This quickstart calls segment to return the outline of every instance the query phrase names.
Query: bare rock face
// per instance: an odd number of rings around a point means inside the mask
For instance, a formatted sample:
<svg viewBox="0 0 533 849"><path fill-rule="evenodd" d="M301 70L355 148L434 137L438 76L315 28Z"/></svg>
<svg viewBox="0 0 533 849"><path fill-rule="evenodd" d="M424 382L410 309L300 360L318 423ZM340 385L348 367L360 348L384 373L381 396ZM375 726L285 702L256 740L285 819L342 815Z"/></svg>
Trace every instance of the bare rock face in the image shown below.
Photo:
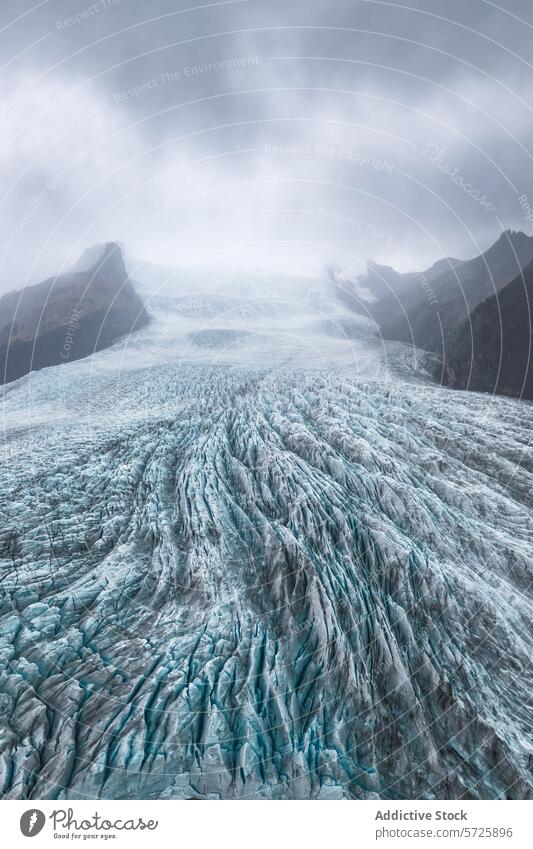
<svg viewBox="0 0 533 849"><path fill-rule="evenodd" d="M523 270L533 259L533 238L521 232L505 231L499 238L484 254L462 263L452 260L445 260L445 269L438 262L433 270L412 276L411 282L398 293L382 298L370 311L385 338L405 342L444 357L453 349L458 329L469 319L469 314L483 301L499 292Z"/></svg>
<svg viewBox="0 0 533 849"><path fill-rule="evenodd" d="M455 342L445 358L443 372L443 383L454 388L488 392L533 400L533 368L531 355L533 298L533 264L531 264L497 295L492 296L476 307L458 332Z"/></svg>
<svg viewBox="0 0 533 849"><path fill-rule="evenodd" d="M89 249L77 266L83 269L50 278L37 285L9 293L0 298L0 383L8 383L32 371L82 358L111 345L121 337L134 331L145 325L149 319L143 303L127 274L121 249L115 242Z"/></svg>

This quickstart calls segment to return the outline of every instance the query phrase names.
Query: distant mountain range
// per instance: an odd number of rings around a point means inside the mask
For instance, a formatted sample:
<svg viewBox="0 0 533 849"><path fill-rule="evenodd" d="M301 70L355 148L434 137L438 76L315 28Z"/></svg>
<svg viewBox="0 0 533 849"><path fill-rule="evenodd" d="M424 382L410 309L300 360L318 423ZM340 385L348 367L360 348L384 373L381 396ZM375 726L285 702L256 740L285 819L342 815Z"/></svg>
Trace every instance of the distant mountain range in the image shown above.
<svg viewBox="0 0 533 849"><path fill-rule="evenodd" d="M468 318L471 311L485 299L500 291L512 280L533 260L533 239L520 232L514 233L507 230L485 253L473 259L450 266L432 279L425 273L430 287L424 287L417 276L401 294L400 298L390 295L381 302L374 316L380 325L383 337L415 344L419 347L444 356L454 343L457 330Z"/></svg>
<svg viewBox="0 0 533 849"><path fill-rule="evenodd" d="M365 273L351 280L336 266L327 268L331 297L351 310L375 321L383 338L408 343L436 355L435 379L450 387L489 392L533 400L533 374L531 364L531 305L533 298L533 236L507 229L485 253L466 261L447 257L421 272L400 273L390 267L370 262ZM0 297L0 384L15 380L31 371L79 359L109 346L149 323L148 313L127 272L121 248L116 242L111 242L88 249L70 272ZM159 288L170 281L184 289L204 290L207 281L192 270L161 269L143 264L143 274ZM253 291L262 298L271 295L272 278L259 276ZM326 291L308 292L317 311L332 312L320 302ZM209 274L208 284L222 286L223 280Z"/></svg>
<svg viewBox="0 0 533 849"><path fill-rule="evenodd" d="M344 300L348 299L355 310L370 316L376 321L384 338L401 341L436 354L440 361L434 377L449 386L533 399L530 359L530 313L533 252L533 237L518 231L506 230L486 252L468 261L445 258L423 272L401 274L386 266L369 263L367 271L351 284L337 276L337 283L342 286Z"/></svg>
<svg viewBox="0 0 533 849"><path fill-rule="evenodd" d="M8 293L0 298L0 383L8 383L32 371L82 358L111 345L124 335L132 332L147 324L149 316L127 273L121 248L118 244L111 242L91 248L84 254L72 272L49 278L41 283Z"/></svg>

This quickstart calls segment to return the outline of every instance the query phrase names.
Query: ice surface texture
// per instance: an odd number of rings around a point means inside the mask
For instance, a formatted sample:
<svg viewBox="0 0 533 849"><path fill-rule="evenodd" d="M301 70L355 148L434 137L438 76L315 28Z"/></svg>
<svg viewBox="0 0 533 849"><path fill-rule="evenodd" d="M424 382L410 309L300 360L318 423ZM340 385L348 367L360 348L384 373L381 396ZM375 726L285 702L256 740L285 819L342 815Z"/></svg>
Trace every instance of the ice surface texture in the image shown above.
<svg viewBox="0 0 533 849"><path fill-rule="evenodd" d="M520 798L532 796L530 757L531 564L533 559L531 405L437 388L408 374L404 366L367 376L355 364L342 368L273 368L188 360L178 341L179 356L171 357L168 308L133 340L80 362L33 374L6 388L3 403L1 674L1 788L5 798ZM198 355L214 357L215 333L207 346L191 346ZM323 333L326 347L337 341L329 326ZM236 349L239 358L249 343L243 335Z"/></svg>

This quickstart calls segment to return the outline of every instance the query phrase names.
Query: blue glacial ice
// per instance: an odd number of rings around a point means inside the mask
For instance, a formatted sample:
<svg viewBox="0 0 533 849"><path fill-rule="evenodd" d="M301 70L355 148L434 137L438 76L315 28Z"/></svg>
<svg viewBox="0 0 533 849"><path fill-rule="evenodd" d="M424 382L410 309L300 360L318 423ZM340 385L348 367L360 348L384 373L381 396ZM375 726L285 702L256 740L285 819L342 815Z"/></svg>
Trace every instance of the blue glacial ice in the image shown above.
<svg viewBox="0 0 533 849"><path fill-rule="evenodd" d="M249 798L303 799L530 798L533 794L530 723L533 512L532 404L437 388L427 377L423 355L397 343L383 343L371 322L348 311L319 280L243 274L209 287L199 272L190 293L181 278L159 294L155 285L144 290L154 321L137 335L89 358L29 375L3 389L0 565L2 572L0 667L0 779L3 798Z"/></svg>

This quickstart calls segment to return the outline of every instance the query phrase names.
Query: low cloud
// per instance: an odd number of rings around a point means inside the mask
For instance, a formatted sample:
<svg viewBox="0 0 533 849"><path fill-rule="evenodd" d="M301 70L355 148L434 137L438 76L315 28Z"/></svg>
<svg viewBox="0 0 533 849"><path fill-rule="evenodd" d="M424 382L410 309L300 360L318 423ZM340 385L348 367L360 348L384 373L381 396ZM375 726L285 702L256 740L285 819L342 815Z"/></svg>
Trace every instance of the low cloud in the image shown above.
<svg viewBox="0 0 533 849"><path fill-rule="evenodd" d="M188 11L163 0L146 7L124 0L97 4L47 3L32 10L11 2L3 4L0 29L8 64L0 97L0 175L2 179L0 261L3 292L68 266L84 247L99 240L119 239L131 256L169 264L245 265L317 272L329 261L360 269L368 259L402 266L404 256L423 267L445 254L469 256L488 246L504 225L532 231L521 197L533 198L529 143L532 109L528 85L529 4L516 2L507 13L479 0L471 4L430 4L413 11L392 3L274 3L244 2L211 4ZM439 168L427 153L428 143L443 151Z"/></svg>

